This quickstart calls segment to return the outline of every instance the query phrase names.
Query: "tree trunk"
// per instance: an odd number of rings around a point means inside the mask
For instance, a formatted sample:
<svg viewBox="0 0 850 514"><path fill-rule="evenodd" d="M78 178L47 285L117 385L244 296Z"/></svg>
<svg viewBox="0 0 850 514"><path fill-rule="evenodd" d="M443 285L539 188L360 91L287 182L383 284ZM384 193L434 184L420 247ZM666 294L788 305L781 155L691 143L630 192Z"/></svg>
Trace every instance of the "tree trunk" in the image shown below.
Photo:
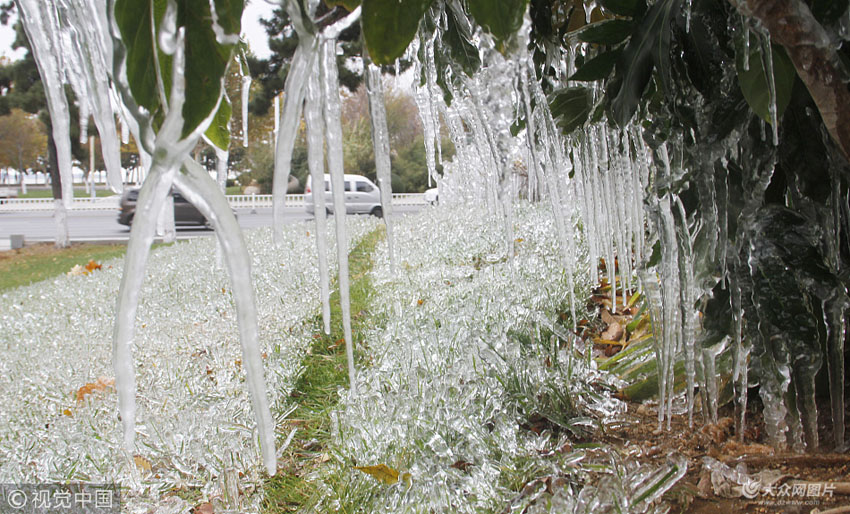
<svg viewBox="0 0 850 514"><path fill-rule="evenodd" d="M771 39L785 48L794 65L799 76L805 84L817 106L828 132L846 159L850 162L850 91L843 81L838 58L836 45L831 44L829 36L812 14L808 6L800 0L745 0L751 15L762 23L769 31Z"/></svg>
<svg viewBox="0 0 850 514"><path fill-rule="evenodd" d="M54 219L56 226L56 234L55 245L60 248L64 248L70 245L68 230L66 211L62 198L62 189L61 176L59 171L57 151L54 139L53 140L52 130L48 130L48 147L49 159L48 168L51 179L51 184L54 201Z"/></svg>

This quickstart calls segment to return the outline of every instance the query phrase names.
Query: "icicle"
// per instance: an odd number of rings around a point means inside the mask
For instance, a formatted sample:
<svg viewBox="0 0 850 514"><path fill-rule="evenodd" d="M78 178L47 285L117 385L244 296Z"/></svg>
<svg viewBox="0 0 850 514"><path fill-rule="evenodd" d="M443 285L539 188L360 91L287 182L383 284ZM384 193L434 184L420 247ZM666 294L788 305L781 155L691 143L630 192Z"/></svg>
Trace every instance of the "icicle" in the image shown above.
<svg viewBox="0 0 850 514"><path fill-rule="evenodd" d="M62 83L62 66L59 60L62 54L58 39L58 25L52 2L22 1L17 2L20 17L32 48L34 58L37 64L44 88L50 114L53 138L56 146L57 159L62 188L62 199L65 209L71 208L73 201L73 178L71 169L70 114ZM63 237L61 233L63 230L67 238L67 225L57 235L57 241ZM57 221L66 219L64 215L56 214Z"/></svg>
<svg viewBox="0 0 850 514"><path fill-rule="evenodd" d="M226 199L206 170L188 157L183 164L187 173L174 174L174 183L192 204L196 206L211 223L223 249L236 305L243 364L246 374L246 382L251 395L253 411L259 432L260 448L266 470L271 477L275 474L277 465L275 445L275 426L269 407L264 376L263 364L259 343L257 307L251 277L251 259L237 221Z"/></svg>
<svg viewBox="0 0 850 514"><path fill-rule="evenodd" d="M763 40L762 53L765 72L768 84L769 102L768 107L773 139L773 145L778 147L779 143L777 99L772 51L769 34L763 34Z"/></svg>
<svg viewBox="0 0 850 514"><path fill-rule="evenodd" d="M250 75L247 74L242 76L241 87L242 85L241 92L242 138L243 146L247 148L249 144L248 119L248 109L250 90L252 79Z"/></svg>
<svg viewBox="0 0 850 514"><path fill-rule="evenodd" d="M220 191L224 194L226 191L226 187L228 168L229 151L226 149L222 149L213 144L212 146L216 156L216 181ZM217 242L216 247L216 263L218 268L222 268L224 263L223 249L220 242Z"/></svg>
<svg viewBox="0 0 850 514"><path fill-rule="evenodd" d="M275 160L273 184L273 218L274 240L277 245L283 240L284 211L287 191L292 162L292 155L298 131L305 91L305 87L316 53L316 39L310 36L302 36L294 54L285 85L285 93L283 111L281 116L275 153Z"/></svg>
<svg viewBox="0 0 850 514"><path fill-rule="evenodd" d="M325 154L324 149L324 124L322 110L321 88L319 84L319 63L314 61L307 85L305 116L308 150L308 165L313 186L311 194L313 199L318 260L320 289L322 308L323 327L326 334L330 334L331 313L329 299L330 294L329 285L329 273L327 251L327 211L325 190L324 165Z"/></svg>
<svg viewBox="0 0 850 514"><path fill-rule="evenodd" d="M345 224L346 216L342 138L342 130L340 122L340 106L338 74L335 49L337 39L324 39L321 44L321 54L320 65L324 100L323 111L327 148L327 157L331 180L337 241L340 299L342 314L351 393L356 395L356 384L351 327L349 289L348 240Z"/></svg>
<svg viewBox="0 0 850 514"><path fill-rule="evenodd" d="M93 200L96 196L94 176L95 172L95 157L94 140L94 136L89 136L89 152L90 162L89 173L90 189L91 197Z"/></svg>
<svg viewBox="0 0 850 514"><path fill-rule="evenodd" d="M274 125L273 134L276 141L278 136L279 131L280 117L280 93L274 97Z"/></svg>
<svg viewBox="0 0 850 514"><path fill-rule="evenodd" d="M390 260L391 270L395 270L395 260L394 256L392 224L391 220L392 212L392 194L390 146L383 92L383 88L380 68L370 63L367 68L366 75L366 88L369 99L369 107L372 131L372 137L377 175L381 196L382 212L387 234L388 251Z"/></svg>

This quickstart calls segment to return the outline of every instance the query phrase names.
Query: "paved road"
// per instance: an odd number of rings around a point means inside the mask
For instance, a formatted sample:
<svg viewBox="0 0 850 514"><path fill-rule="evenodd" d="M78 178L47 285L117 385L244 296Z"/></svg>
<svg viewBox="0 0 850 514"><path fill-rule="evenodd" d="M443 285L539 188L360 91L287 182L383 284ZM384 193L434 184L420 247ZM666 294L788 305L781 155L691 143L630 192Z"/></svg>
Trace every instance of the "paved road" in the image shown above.
<svg viewBox="0 0 850 514"><path fill-rule="evenodd" d="M105 211L70 211L68 217L69 232L72 241L90 241L94 240L113 241L127 240L129 236L129 228L117 222L117 211L107 210ZM8 249L10 244L9 236L13 234L23 234L26 242L43 241L53 241L55 237L55 227L51 211L37 211L35 212L20 212L0 213L0 250ZM237 211L237 218L241 227L245 229L270 226L272 221L271 208L262 208L253 213L247 209ZM212 231L194 226L177 226L178 239L212 235ZM286 208L285 218L288 223L313 219L300 207ZM420 210L422 206L397 206L393 209L400 214L414 213Z"/></svg>

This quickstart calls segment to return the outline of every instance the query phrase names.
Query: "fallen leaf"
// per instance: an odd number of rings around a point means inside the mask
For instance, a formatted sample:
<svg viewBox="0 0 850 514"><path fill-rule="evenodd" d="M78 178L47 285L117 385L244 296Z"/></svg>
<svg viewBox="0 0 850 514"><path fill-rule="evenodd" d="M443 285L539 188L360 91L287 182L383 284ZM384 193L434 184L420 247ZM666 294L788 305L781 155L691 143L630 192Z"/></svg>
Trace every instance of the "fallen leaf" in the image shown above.
<svg viewBox="0 0 850 514"><path fill-rule="evenodd" d="M424 300L422 299L418 299L420 300L417 300L418 305L422 305L424 302Z"/></svg>
<svg viewBox="0 0 850 514"><path fill-rule="evenodd" d="M377 464L379 465L367 466L356 466L353 468L361 471L388 485L393 485L399 481L399 472L396 470L384 464ZM408 472L403 475L410 476Z"/></svg>
<svg viewBox="0 0 850 514"><path fill-rule="evenodd" d="M152 466L150 462L145 458L139 455L135 455L132 459L139 470L145 472L149 472L152 470Z"/></svg>
<svg viewBox="0 0 850 514"><path fill-rule="evenodd" d="M93 260L89 260L85 267L85 268L89 274L90 273L96 270L100 270L102 267L102 265Z"/></svg>
<svg viewBox="0 0 850 514"><path fill-rule="evenodd" d="M625 332L622 326L618 322L614 322L609 324L605 331L601 334L601 338L607 340L615 341L619 341L623 336Z"/></svg>
<svg viewBox="0 0 850 514"><path fill-rule="evenodd" d="M207 502L196 505L192 510L192 514L214 514L214 507L210 502Z"/></svg>
<svg viewBox="0 0 850 514"><path fill-rule="evenodd" d="M451 465L451 468L457 469L463 471L465 471L473 464L464 460L459 460L457 461Z"/></svg>
<svg viewBox="0 0 850 514"><path fill-rule="evenodd" d="M71 270L66 275L73 276L85 275L88 273L84 267L78 264L71 268Z"/></svg>
<svg viewBox="0 0 850 514"><path fill-rule="evenodd" d="M71 410L70 409L66 409L62 411L63 415L70 417L73 417L73 414Z"/></svg>

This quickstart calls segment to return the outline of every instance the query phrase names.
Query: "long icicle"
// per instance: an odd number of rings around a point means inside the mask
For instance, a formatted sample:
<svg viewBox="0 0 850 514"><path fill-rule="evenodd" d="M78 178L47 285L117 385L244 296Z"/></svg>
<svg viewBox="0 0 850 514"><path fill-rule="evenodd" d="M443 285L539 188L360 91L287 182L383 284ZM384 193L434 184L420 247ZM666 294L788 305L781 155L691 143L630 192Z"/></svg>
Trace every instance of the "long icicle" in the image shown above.
<svg viewBox="0 0 850 514"><path fill-rule="evenodd" d="M319 84L319 63L314 61L307 87L305 118L308 146L308 165L313 185L312 192L314 207L315 226L319 271L319 276L324 333L330 334L330 324L331 318L329 298L329 269L327 251L327 213L324 172L324 124L322 110L321 88Z"/></svg>
<svg viewBox="0 0 850 514"><path fill-rule="evenodd" d="M293 57L291 66L286 80L284 104L280 120L276 146L273 183L273 222L274 240L277 245L283 240L284 211L292 158L305 92L305 86L311 65L316 55L316 39L302 36Z"/></svg>
<svg viewBox="0 0 850 514"><path fill-rule="evenodd" d="M386 109L384 102L383 87L380 68L371 63L367 66L366 77L366 89L368 95L372 137L377 175L379 184L383 218L387 234L387 242L391 270L394 274L395 265L392 224L391 220L392 212L392 194L391 171L390 148Z"/></svg>
<svg viewBox="0 0 850 514"><path fill-rule="evenodd" d="M349 287L348 238L345 225L346 217L342 139L342 130L340 120L341 109L340 105L338 73L336 59L336 38L322 40L320 54L321 83L323 88L324 106L323 111L327 146L328 162L331 179L337 242L340 299L351 393L356 395L356 378L355 374L351 325Z"/></svg>
<svg viewBox="0 0 850 514"><path fill-rule="evenodd" d="M246 372L246 382L251 395L253 411L257 424L263 461L269 476L276 473L275 426L269 407L259 341L256 301L251 278L251 258L237 221L225 197L203 167L192 159L186 158L183 162L186 173L175 174L174 182L181 192L212 223L224 254L236 306L243 364Z"/></svg>

